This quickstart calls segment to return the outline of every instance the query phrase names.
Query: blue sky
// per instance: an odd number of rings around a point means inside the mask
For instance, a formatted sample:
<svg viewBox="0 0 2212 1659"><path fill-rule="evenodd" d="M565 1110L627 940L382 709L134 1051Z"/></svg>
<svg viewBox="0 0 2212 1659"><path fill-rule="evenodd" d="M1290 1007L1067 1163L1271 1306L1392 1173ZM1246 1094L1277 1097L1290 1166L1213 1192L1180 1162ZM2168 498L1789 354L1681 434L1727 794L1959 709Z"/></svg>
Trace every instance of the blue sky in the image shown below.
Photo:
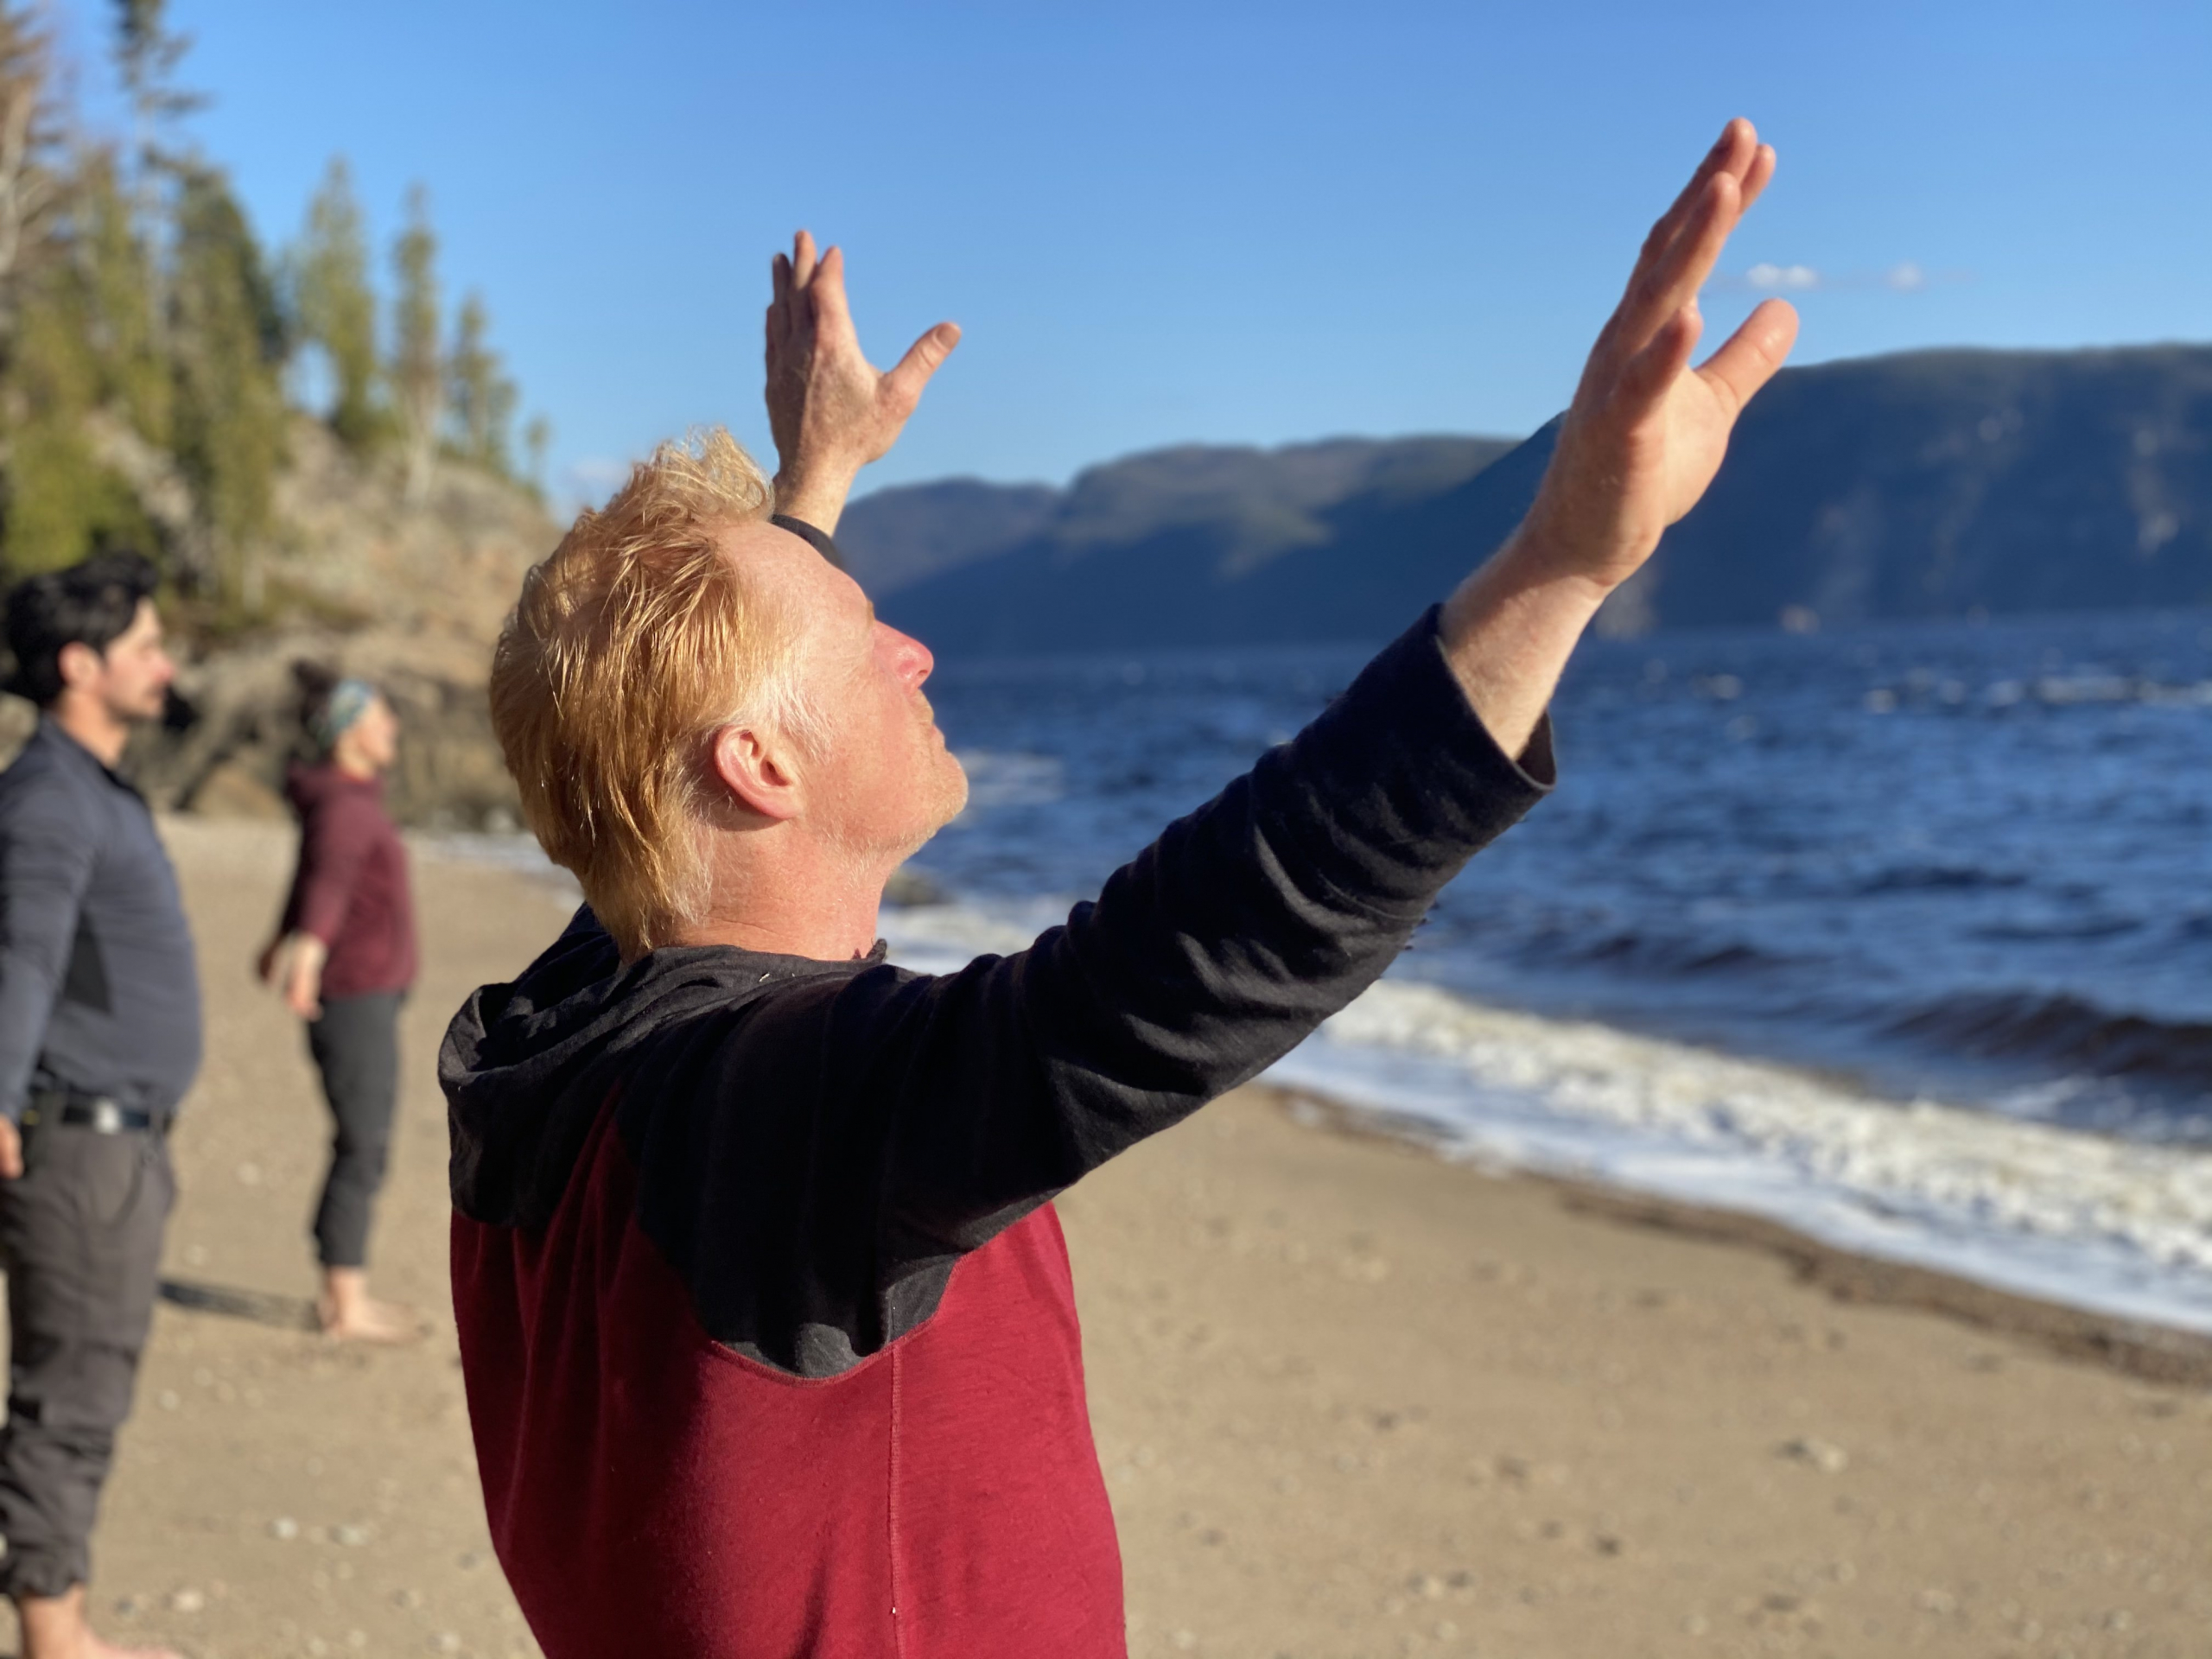
<svg viewBox="0 0 2212 1659"><path fill-rule="evenodd" d="M1087 463L1171 442L1277 442L1345 433L1526 432L1562 404L1644 229L1729 115L1749 114L1782 152L1778 181L1739 236L1706 308L1717 332L1757 299L1750 273L1800 284L1801 362L1945 343L2048 346L2211 337L2212 5L2101 3L1605 4L1238 4L753 6L701 0L388 0L354 8L268 0L170 0L194 46L181 78L214 97L189 130L231 173L266 240L288 241L332 152L347 156L382 242L413 180L430 188L449 293L481 289L529 407L553 421L556 487L589 490L658 438L715 419L763 446L758 342L769 256L800 223L846 246L864 343L885 364L927 324L950 315L968 335L876 484L958 474L1058 481ZM105 3L58 0L64 41L93 110L108 111Z"/></svg>

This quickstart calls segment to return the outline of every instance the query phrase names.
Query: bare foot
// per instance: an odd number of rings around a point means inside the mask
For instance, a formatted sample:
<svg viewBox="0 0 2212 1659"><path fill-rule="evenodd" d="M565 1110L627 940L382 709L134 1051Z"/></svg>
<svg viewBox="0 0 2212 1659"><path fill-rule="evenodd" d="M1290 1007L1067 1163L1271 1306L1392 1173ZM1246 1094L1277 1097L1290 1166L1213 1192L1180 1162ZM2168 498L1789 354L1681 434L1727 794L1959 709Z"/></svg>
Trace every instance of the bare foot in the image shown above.
<svg viewBox="0 0 2212 1659"><path fill-rule="evenodd" d="M84 1659L183 1659L177 1651L169 1648L121 1647L106 1642L87 1631L80 1651Z"/></svg>
<svg viewBox="0 0 2212 1659"><path fill-rule="evenodd" d="M317 1300L317 1313L322 1333L331 1339L381 1344L407 1344L422 1339L427 1332L420 1315L404 1306L364 1297L341 1306L327 1297Z"/></svg>
<svg viewBox="0 0 2212 1659"><path fill-rule="evenodd" d="M318 1320L325 1336L339 1340L387 1344L410 1343L427 1334L423 1320L415 1311L400 1305L379 1301L369 1296L365 1270L357 1268L327 1268L324 1291L317 1304Z"/></svg>
<svg viewBox="0 0 2212 1659"><path fill-rule="evenodd" d="M21 1599L17 1604L22 1638L22 1659L182 1659L175 1650L167 1648L118 1646L95 1636L85 1622L83 1586L76 1586L61 1597Z"/></svg>

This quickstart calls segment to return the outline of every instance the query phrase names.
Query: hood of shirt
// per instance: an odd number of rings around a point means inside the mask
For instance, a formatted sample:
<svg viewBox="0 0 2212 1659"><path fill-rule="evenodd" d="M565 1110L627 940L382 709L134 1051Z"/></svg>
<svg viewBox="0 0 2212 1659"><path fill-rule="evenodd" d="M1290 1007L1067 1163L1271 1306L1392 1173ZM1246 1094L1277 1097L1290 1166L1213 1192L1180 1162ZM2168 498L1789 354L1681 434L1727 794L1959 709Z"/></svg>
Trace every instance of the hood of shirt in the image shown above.
<svg viewBox="0 0 2212 1659"><path fill-rule="evenodd" d="M625 966L613 939L585 906L558 939L513 982L480 987L450 1021L439 1056L439 1077L448 1101L451 1151L449 1178L455 1205L479 1220L505 1225L538 1224L551 1214L594 1121L618 1082L651 1086L647 1067L671 1071L693 1043L713 1042L773 984L851 972L882 958L880 943L869 957L841 963L746 950L721 945L663 948Z"/></svg>

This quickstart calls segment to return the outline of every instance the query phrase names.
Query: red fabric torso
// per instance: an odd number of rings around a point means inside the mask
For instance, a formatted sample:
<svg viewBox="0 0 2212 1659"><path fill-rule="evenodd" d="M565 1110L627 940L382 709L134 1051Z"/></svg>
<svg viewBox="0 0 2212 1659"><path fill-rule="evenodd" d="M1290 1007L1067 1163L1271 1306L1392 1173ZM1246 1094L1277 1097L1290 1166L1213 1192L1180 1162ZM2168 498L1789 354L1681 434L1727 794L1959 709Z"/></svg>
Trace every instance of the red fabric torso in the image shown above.
<svg viewBox="0 0 2212 1659"><path fill-rule="evenodd" d="M740 1356L709 1338L675 1270L635 1224L635 1173L610 1109L602 1112L560 1208L542 1236L454 1217L451 1263L470 1408L493 1542L547 1659L990 1659L996 1656L1124 1659L1119 1548L1088 1419L1072 1278L1057 1216L1047 1205L960 1262L934 1315L906 1336L836 1378L802 1379Z"/></svg>

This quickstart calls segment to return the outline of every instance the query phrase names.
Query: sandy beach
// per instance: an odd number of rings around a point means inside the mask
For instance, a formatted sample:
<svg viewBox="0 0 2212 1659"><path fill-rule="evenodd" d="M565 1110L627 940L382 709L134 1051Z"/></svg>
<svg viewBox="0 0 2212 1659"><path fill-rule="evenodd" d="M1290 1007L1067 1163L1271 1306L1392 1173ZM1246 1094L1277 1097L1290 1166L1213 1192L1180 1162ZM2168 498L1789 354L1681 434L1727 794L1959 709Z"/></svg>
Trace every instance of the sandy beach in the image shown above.
<svg viewBox="0 0 2212 1659"><path fill-rule="evenodd" d="M1263 1090L1246 1090L1113 1166L1062 1201L1082 1298L1096 1427L1124 1546L1134 1654L1382 1656L1952 1655L2201 1659L2212 1653L2212 1401L2202 1351L1802 1250L1783 1237L1454 1165ZM470 987L518 969L558 928L564 906L544 883L420 849L416 866L427 969L406 1015L402 1125L375 1245L379 1287L422 1308L435 1333L409 1351L338 1350L304 1328L314 1279L305 1229L327 1132L296 1023L248 975L290 867L284 827L184 819L165 824L198 933L208 1000L208 1064L175 1134L182 1198L168 1234L169 1284L95 1546L94 1606L113 1637L169 1642L196 1659L321 1654L535 1654L486 1541L445 1285L445 1134L431 1060L446 1018Z"/></svg>

